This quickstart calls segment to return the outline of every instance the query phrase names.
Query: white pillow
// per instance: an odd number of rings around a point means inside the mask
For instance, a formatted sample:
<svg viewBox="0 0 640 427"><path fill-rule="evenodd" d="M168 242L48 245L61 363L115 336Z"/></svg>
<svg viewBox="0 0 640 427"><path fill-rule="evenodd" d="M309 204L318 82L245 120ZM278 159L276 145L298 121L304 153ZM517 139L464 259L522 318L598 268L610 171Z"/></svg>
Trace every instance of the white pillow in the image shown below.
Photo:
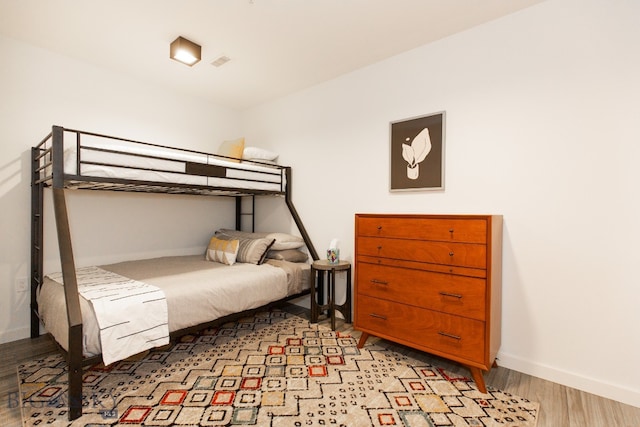
<svg viewBox="0 0 640 427"><path fill-rule="evenodd" d="M268 250L266 258L285 261L302 263L308 261L308 254L304 252L299 249L289 249L285 250Z"/></svg>
<svg viewBox="0 0 640 427"><path fill-rule="evenodd" d="M247 160L270 161L274 161L278 158L278 154L265 149L263 149L256 147L249 146L244 148L242 158Z"/></svg>
<svg viewBox="0 0 640 427"><path fill-rule="evenodd" d="M275 233L270 233L265 237L275 239L275 241L271 248L272 250L276 250L295 249L303 247L305 244L303 239L304 238L285 233L273 232Z"/></svg>
<svg viewBox="0 0 640 427"><path fill-rule="evenodd" d="M232 236L236 238L243 238L250 239L263 238L267 237L268 233L262 232L249 232L237 230L223 228L216 231L215 234L224 234L228 236Z"/></svg>

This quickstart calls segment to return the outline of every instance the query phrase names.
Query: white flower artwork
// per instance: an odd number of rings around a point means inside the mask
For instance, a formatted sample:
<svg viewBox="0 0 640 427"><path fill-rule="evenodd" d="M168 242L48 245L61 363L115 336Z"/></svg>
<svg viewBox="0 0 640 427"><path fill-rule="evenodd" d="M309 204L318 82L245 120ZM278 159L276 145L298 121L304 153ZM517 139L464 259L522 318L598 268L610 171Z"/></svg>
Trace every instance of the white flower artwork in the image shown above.
<svg viewBox="0 0 640 427"><path fill-rule="evenodd" d="M407 178L414 180L418 179L420 171L419 167L421 162L424 161L428 154L430 153L432 146L428 128L425 127L416 137L414 137L410 144L402 143L402 155L405 161L408 163L407 168ZM411 138L406 138L407 143Z"/></svg>
<svg viewBox="0 0 640 427"><path fill-rule="evenodd" d="M389 171L390 179L390 191L444 190L445 111L434 113L390 122L390 167Z"/></svg>

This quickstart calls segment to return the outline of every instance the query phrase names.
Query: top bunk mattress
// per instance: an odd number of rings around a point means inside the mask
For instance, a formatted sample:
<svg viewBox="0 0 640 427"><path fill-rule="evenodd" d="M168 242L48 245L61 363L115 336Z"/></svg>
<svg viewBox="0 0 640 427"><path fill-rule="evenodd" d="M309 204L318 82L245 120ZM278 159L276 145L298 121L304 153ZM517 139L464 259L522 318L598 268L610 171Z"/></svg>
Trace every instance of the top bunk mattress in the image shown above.
<svg viewBox="0 0 640 427"><path fill-rule="evenodd" d="M235 313L260 307L289 296L298 294L309 288L309 264L274 260L268 260L262 265L239 263L230 266L208 261L201 255L165 257L106 265L101 268L131 279L157 286L165 293L168 311L169 331L173 332L211 321ZM39 314L46 328L63 348L68 349L68 322L66 312L63 286L47 277L38 295ZM83 325L83 352L86 357L101 354L99 329L91 303L80 297Z"/></svg>
<svg viewBox="0 0 640 427"><path fill-rule="evenodd" d="M153 184L172 184L178 186L188 186L261 191L277 193L284 193L286 182L285 168L277 165L237 159L206 153L151 144L74 130L63 129L63 170L66 182L75 182L76 188L88 188L81 183L88 182L95 186L96 181L102 183L117 182L125 185L127 180L134 184L146 183L149 187ZM42 169L41 177L51 176L53 167L49 166Z"/></svg>

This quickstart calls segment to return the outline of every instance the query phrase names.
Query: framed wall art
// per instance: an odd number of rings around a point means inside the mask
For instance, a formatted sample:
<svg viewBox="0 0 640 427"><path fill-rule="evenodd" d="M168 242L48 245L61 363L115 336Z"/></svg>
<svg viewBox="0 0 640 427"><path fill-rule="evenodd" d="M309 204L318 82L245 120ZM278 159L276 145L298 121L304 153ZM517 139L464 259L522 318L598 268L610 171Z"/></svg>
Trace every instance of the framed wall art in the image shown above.
<svg viewBox="0 0 640 427"><path fill-rule="evenodd" d="M401 120L390 123L390 191L444 190L444 152L445 130L445 112L438 113Z"/></svg>

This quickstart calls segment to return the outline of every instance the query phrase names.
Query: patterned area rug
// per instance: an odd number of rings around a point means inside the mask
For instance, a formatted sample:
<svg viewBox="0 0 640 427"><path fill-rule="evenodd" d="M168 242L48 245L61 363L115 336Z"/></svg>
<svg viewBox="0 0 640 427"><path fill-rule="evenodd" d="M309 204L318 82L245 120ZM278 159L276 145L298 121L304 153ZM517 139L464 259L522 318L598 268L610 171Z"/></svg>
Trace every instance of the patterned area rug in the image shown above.
<svg viewBox="0 0 640 427"><path fill-rule="evenodd" d="M88 368L84 375L84 415L72 423L67 422L67 373L63 357L55 355L20 365L18 371L22 401L23 422L26 426L47 425L95 426L114 425L168 426L175 425L208 426L250 425L259 426L529 426L535 427L538 404L491 388L487 394L480 393L469 378L456 377L445 371L374 344L358 350L356 339L284 312L275 311L262 313L181 339L167 348L151 351L143 357L115 363L107 367L101 365Z"/></svg>

